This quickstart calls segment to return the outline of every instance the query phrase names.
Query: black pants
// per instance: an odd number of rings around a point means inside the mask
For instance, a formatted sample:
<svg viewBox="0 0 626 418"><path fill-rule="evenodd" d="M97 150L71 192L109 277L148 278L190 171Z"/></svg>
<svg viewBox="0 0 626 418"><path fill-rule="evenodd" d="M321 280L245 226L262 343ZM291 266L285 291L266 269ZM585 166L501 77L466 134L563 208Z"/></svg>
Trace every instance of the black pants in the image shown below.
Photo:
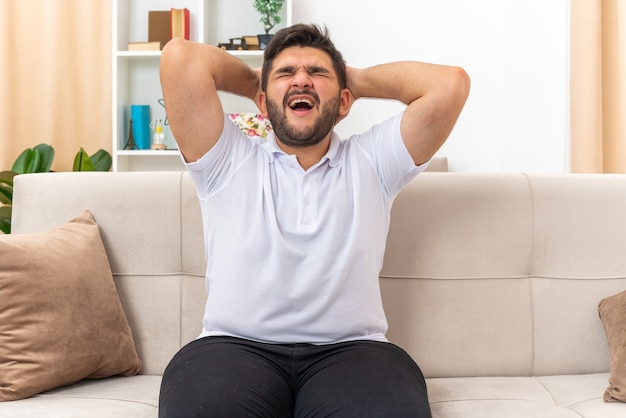
<svg viewBox="0 0 626 418"><path fill-rule="evenodd" d="M159 418L224 417L232 418L241 417L287 418L296 417L394 417L431 417L425 381L420 369L407 353L393 344L368 341L349 342L320 346L305 344L286 345L259 343L231 337L208 337L191 342L178 352L165 370L160 393Z"/></svg>

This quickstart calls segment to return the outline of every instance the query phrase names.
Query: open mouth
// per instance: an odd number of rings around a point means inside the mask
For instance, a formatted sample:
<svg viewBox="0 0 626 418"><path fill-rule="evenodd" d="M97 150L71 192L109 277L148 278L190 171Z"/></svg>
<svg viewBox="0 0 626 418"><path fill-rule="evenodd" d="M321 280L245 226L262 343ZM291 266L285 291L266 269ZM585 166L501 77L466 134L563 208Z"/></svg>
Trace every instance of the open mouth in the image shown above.
<svg viewBox="0 0 626 418"><path fill-rule="evenodd" d="M313 109L316 105L316 97L312 95L308 94L294 94L287 99L286 103L289 108L294 111L299 112L305 112Z"/></svg>
<svg viewBox="0 0 626 418"><path fill-rule="evenodd" d="M289 100L288 106L293 110L309 110L313 108L313 104L310 100L301 98L299 99L294 99L290 101Z"/></svg>

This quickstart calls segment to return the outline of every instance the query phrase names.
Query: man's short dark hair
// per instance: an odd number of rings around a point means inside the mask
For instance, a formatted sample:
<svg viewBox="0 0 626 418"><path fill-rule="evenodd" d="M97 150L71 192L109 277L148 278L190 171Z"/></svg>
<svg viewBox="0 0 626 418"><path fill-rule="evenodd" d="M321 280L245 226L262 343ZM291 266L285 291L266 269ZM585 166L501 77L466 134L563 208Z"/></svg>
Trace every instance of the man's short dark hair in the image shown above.
<svg viewBox="0 0 626 418"><path fill-rule="evenodd" d="M346 65L341 53L336 49L330 38L327 27L322 28L314 24L296 24L282 29L273 36L271 41L264 51L264 61L262 71L262 90L265 91L267 87L269 73L272 68L274 58L283 50L290 47L310 47L319 49L327 53L333 62L333 66L338 78L340 88L347 88Z"/></svg>

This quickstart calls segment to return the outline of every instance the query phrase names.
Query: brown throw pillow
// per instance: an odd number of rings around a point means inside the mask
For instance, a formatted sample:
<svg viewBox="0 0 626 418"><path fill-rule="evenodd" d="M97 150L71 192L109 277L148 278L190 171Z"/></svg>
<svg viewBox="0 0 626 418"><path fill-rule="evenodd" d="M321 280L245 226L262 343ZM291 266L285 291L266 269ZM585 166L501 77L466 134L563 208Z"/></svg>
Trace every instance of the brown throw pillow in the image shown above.
<svg viewBox="0 0 626 418"><path fill-rule="evenodd" d="M626 402L626 290L620 293L603 299L599 304L599 315L603 322L608 340L610 359L610 372L609 385L604 394L603 398L605 402Z"/></svg>
<svg viewBox="0 0 626 418"><path fill-rule="evenodd" d="M136 375L141 367L129 326L120 302L98 226L89 212L85 211L70 222L50 231L30 234L0 235L0 401L22 399L41 392L76 382L84 378L100 378L119 374Z"/></svg>

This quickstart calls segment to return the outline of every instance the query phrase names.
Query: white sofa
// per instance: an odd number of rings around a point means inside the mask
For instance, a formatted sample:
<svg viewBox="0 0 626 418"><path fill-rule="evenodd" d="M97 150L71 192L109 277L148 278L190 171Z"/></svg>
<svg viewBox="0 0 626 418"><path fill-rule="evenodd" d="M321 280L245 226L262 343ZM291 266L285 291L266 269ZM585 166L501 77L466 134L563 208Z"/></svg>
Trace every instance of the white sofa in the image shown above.
<svg viewBox="0 0 626 418"><path fill-rule="evenodd" d="M536 417L626 417L626 404L601 401L609 379L609 357L606 335L597 310L599 300L626 289L626 175L558 175L422 173L401 193L394 205L381 284L389 326L388 338L408 350L425 372L434 417L483 418ZM15 183L13 233L25 233L51 229L89 208L100 227L120 297L134 336L143 369L139 376L88 380L18 401L0 403L0 417L156 417L161 374L176 350L199 334L205 296L203 243L200 212L190 178L183 172L149 172L140 173L52 173L17 176Z"/></svg>

